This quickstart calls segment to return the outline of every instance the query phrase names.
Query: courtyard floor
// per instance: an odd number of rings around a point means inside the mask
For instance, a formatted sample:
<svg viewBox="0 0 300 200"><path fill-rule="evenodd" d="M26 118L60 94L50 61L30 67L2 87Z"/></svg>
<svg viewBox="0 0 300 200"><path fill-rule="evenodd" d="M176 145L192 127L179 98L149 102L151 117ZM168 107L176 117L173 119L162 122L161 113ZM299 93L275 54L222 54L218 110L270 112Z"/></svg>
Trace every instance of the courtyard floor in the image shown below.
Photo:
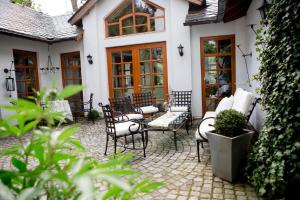
<svg viewBox="0 0 300 200"><path fill-rule="evenodd" d="M126 152L132 152L134 157L132 164L134 168L141 172L143 178L147 178L154 181L164 182L163 188L148 195L138 198L141 199L171 199L182 200L187 199L191 200L202 199L236 199L240 200L247 199L259 199L251 186L245 183L240 183L232 184L213 176L209 150L207 144L200 150L201 158L201 163L197 162L196 144L194 138L194 133L197 127L195 126L190 129L189 136L184 129L179 131L177 139L178 151L175 151L173 137L173 133L169 132L149 132L149 142L146 151L146 158L143 157L142 150L126 150ZM105 126L104 121L100 120L94 124L85 121L80 124L81 130L76 135L81 141L90 155L101 161L105 160L104 151L106 134L104 130ZM17 141L11 139L0 140L0 150ZM2 159L0 162L0 167L9 165L9 159ZM108 149L108 154L113 154L113 141L110 139L110 146ZM137 137L137 146L139 146L139 140ZM122 150L122 146L118 149Z"/></svg>

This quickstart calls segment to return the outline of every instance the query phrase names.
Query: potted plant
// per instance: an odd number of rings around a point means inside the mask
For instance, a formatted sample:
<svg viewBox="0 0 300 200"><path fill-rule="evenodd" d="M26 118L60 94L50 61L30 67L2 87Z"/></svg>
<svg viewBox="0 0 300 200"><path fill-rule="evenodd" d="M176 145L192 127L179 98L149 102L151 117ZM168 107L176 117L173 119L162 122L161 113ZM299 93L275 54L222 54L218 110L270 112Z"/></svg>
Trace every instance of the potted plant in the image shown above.
<svg viewBox="0 0 300 200"><path fill-rule="evenodd" d="M100 117L100 115L98 111L94 109L92 109L88 114L88 116L87 116L89 120L94 121L98 118Z"/></svg>
<svg viewBox="0 0 300 200"><path fill-rule="evenodd" d="M245 116L241 113L233 109L229 109L221 112L216 116L215 123L215 130L210 132L206 133L209 143L211 155L213 174L216 176L231 182L235 181L244 169L246 162L248 149L251 139L253 135L254 131L246 129L247 123Z"/></svg>

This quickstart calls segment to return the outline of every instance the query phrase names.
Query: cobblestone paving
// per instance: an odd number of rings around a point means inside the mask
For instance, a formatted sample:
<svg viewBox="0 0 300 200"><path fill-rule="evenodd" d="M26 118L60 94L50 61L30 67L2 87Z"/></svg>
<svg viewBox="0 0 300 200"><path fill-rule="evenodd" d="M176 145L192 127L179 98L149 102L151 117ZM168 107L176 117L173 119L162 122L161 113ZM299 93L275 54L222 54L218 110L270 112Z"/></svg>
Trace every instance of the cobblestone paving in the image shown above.
<svg viewBox="0 0 300 200"><path fill-rule="evenodd" d="M143 158L142 150L126 150L126 152L132 152L134 156L132 163L134 168L141 172L143 178L148 178L154 181L164 182L164 187L150 195L140 197L140 199L170 199L183 200L187 199L191 200L202 199L235 199L239 200L254 199L259 199L252 188L248 184L242 183L232 184L213 176L212 171L208 146L206 145L200 150L201 158L201 163L197 162L196 146L194 138L195 127L190 130L189 136L184 129L179 131L177 139L178 151L175 151L173 139L173 133L169 132L149 132L149 142L146 151L146 158ZM99 121L94 124L85 122L80 125L81 131L76 135L86 147L88 153L100 161L104 160L105 134L105 125L103 121ZM10 139L8 140L0 140L0 150L17 141ZM9 164L9 159L0 160L0 167ZM113 154L113 146L108 147L108 154ZM139 138L135 138L136 146L139 146ZM112 139L109 145L113 145ZM118 148L122 150L123 147ZM122 142L121 140L120 147Z"/></svg>

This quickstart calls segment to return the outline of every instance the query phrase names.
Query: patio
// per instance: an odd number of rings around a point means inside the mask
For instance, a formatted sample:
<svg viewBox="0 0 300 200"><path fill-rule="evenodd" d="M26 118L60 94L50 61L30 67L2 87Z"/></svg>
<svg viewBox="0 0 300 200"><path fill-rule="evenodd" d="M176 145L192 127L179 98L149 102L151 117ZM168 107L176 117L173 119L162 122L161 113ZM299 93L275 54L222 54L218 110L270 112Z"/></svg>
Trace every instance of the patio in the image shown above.
<svg viewBox="0 0 300 200"><path fill-rule="evenodd" d="M149 143L146 152L146 158L143 159L142 150L136 150L132 151L134 158L132 164L134 168L141 172L141 178L148 178L154 181L159 181L164 182L164 187L161 189L139 199L142 199L214 199L260 199L248 184L242 183L232 184L215 177L212 174L210 155L207 144L205 144L205 148L200 150L201 158L201 163L197 162L196 146L193 132L194 134L197 122L193 125L188 136L183 128L178 134L178 151L176 152L174 147L173 134L169 133L162 134L161 132L149 132ZM94 123L84 121L80 123L81 131L75 135L77 136L86 148L88 154L100 161L107 159L104 155L105 140L104 121L101 120ZM2 139L0 142L0 150L5 148L16 141L12 139ZM10 166L8 159L0 160L1 165L8 167ZM113 155L113 146L109 146L108 151L108 155ZM110 145L114 144L110 139ZM139 140L137 137L137 147ZM125 151L130 153L130 150Z"/></svg>

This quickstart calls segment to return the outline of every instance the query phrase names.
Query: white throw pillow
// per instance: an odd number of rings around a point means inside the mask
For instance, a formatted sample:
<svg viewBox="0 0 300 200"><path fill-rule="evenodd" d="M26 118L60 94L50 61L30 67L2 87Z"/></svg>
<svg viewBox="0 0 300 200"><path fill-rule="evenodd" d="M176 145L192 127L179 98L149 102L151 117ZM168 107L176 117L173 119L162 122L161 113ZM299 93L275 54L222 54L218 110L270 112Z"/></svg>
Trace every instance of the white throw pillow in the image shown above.
<svg viewBox="0 0 300 200"><path fill-rule="evenodd" d="M217 114L221 112L222 111L227 110L232 108L234 100L234 97L231 95L230 97L226 97L221 100L218 105L215 111L216 113Z"/></svg>
<svg viewBox="0 0 300 200"><path fill-rule="evenodd" d="M252 93L246 91L238 87L234 95L234 99L233 103L232 108L233 109L242 113L245 115L247 115L249 111L251 104L253 100L253 96Z"/></svg>

